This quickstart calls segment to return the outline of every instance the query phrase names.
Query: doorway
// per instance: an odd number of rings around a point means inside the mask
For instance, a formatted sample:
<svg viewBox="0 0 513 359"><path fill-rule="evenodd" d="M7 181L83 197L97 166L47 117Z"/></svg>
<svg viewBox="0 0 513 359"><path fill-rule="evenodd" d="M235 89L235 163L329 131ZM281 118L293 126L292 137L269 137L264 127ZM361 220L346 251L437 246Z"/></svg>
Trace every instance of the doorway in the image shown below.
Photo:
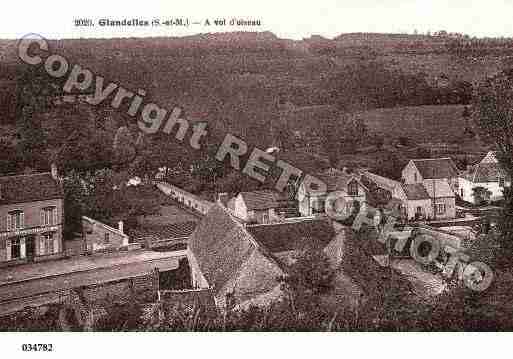
<svg viewBox="0 0 513 359"><path fill-rule="evenodd" d="M26 237L26 257L28 261L33 261L35 256L35 237L33 236L30 236Z"/></svg>

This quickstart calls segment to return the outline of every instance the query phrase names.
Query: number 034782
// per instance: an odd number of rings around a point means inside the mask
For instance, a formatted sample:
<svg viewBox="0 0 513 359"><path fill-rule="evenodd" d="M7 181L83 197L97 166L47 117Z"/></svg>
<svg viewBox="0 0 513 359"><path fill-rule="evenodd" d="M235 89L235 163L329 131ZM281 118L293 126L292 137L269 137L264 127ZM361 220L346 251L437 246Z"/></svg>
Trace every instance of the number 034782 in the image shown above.
<svg viewBox="0 0 513 359"><path fill-rule="evenodd" d="M53 345L51 344L22 344L22 351L42 352L52 352L53 350Z"/></svg>

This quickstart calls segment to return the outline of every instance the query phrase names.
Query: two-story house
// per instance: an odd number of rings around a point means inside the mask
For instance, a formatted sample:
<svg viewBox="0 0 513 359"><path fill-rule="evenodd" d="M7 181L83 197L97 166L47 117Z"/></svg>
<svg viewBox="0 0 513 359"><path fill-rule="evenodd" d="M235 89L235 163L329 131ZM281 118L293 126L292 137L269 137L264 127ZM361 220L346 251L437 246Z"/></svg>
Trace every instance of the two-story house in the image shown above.
<svg viewBox="0 0 513 359"><path fill-rule="evenodd" d="M453 192L457 193L459 184L458 177L458 170L451 158L436 158L432 159L413 159L402 169L402 175L403 183L410 184L422 183L427 180L446 180L450 186Z"/></svg>
<svg viewBox="0 0 513 359"><path fill-rule="evenodd" d="M402 171L403 189L402 193L396 197L405 201L405 208L408 219L421 219L426 220L449 219L456 217L455 198L458 188L458 171L453 161L449 158L439 158L435 159L416 159L409 162Z"/></svg>
<svg viewBox="0 0 513 359"><path fill-rule="evenodd" d="M319 194L308 190L301 184L298 191L299 207L299 211L302 216L311 216L320 215L325 213L326 200L331 193L338 192L337 198L342 198L347 207L345 211L350 214L355 208L360 208L366 203L368 190L357 175L334 169L330 169L322 173L317 174L314 176L325 184L327 189L325 194Z"/></svg>
<svg viewBox="0 0 513 359"><path fill-rule="evenodd" d="M43 173L0 177L0 266L57 258L63 254L62 232L64 211L63 207L64 195L62 186L57 177L56 167L52 167L52 173Z"/></svg>

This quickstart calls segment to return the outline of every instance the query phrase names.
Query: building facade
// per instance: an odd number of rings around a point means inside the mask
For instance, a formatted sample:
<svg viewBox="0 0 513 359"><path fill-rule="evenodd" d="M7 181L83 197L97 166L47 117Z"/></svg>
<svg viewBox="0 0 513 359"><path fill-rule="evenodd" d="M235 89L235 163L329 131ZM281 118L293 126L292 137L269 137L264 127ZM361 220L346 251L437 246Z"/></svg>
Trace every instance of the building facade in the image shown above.
<svg viewBox="0 0 513 359"><path fill-rule="evenodd" d="M62 233L64 217L64 195L62 187L56 175L56 171L51 173L46 173L0 177L0 265L9 265L57 258L63 255L63 242Z"/></svg>

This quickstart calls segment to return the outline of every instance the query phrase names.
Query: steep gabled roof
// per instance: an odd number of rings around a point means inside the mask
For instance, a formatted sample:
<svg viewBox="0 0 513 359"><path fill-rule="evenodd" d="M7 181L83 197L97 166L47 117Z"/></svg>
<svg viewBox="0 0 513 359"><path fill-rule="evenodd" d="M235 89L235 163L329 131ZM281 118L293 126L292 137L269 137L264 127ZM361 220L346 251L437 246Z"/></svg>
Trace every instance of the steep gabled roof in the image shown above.
<svg viewBox="0 0 513 359"><path fill-rule="evenodd" d="M378 187L389 191L392 191L397 187L401 186L401 182L396 181L367 171L362 171L362 176L366 178L371 182L375 183Z"/></svg>
<svg viewBox="0 0 513 359"><path fill-rule="evenodd" d="M241 192L240 194L244 202L249 210L261 210L273 208L277 208L279 205L277 201L277 195L269 190L261 190L259 191L245 192Z"/></svg>
<svg viewBox="0 0 513 359"><path fill-rule="evenodd" d="M288 251L301 250L308 247L323 249L335 238L335 232L329 220L324 218L312 219L298 221L291 221L269 224L260 224L248 226L247 229L256 240L260 244L272 253L276 253Z"/></svg>
<svg viewBox="0 0 513 359"><path fill-rule="evenodd" d="M412 160L415 165L423 178L424 179L434 179L453 178L457 177L458 173L457 168L452 159L448 158L439 158L437 159L416 159Z"/></svg>
<svg viewBox="0 0 513 359"><path fill-rule="evenodd" d="M482 163L498 163L497 157L495 151L489 151L486 156L485 156L481 162Z"/></svg>
<svg viewBox="0 0 513 359"><path fill-rule="evenodd" d="M203 275L209 284L216 292L222 288L229 280L237 276L243 264L256 254L265 256L272 265L276 265L276 270L282 274L282 270L278 263L268 254L265 248L261 247L248 231L235 217L230 214L229 210L218 204L214 204L210 210L196 228L189 240L188 248L193 254Z"/></svg>
<svg viewBox="0 0 513 359"><path fill-rule="evenodd" d="M476 183L480 183L499 182L499 178L506 178L507 176L506 172L500 167L498 163L488 162L480 162L475 168L474 172L472 176L472 182Z"/></svg>
<svg viewBox="0 0 513 359"><path fill-rule="evenodd" d="M50 173L37 173L39 174L20 175L0 177L0 205L31 202L62 198L64 197L63 189L59 182L54 179Z"/></svg>

